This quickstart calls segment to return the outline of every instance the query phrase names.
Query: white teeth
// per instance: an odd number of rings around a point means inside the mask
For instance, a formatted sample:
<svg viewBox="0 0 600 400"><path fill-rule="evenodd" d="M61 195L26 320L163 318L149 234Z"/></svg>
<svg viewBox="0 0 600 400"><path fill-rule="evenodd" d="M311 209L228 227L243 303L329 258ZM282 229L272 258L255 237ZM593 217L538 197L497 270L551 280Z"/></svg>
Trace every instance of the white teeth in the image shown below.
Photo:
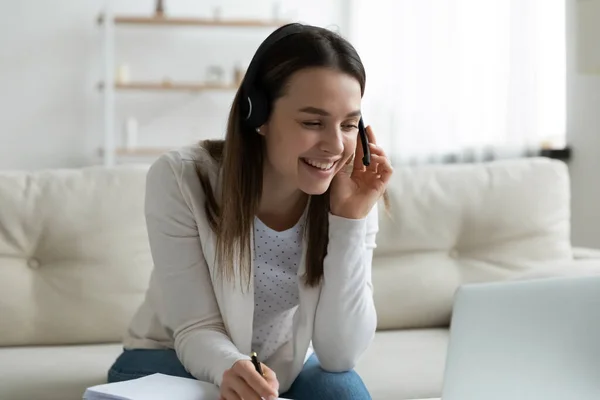
<svg viewBox="0 0 600 400"><path fill-rule="evenodd" d="M335 163L322 163L320 162L307 159L303 159L304 161L310 165L320 169L323 170L328 170L332 168L334 164Z"/></svg>

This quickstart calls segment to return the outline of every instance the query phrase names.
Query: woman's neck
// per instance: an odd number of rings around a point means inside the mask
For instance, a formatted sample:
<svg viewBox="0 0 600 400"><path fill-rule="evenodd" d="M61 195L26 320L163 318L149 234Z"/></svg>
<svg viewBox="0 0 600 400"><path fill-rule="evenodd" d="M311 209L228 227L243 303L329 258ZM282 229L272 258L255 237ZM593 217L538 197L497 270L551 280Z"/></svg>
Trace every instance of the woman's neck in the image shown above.
<svg viewBox="0 0 600 400"><path fill-rule="evenodd" d="M270 228L277 231L283 231L292 228L300 219L306 207L309 196L296 188L290 188L286 183L266 174L263 176L263 186L261 200L257 216L262 222Z"/></svg>

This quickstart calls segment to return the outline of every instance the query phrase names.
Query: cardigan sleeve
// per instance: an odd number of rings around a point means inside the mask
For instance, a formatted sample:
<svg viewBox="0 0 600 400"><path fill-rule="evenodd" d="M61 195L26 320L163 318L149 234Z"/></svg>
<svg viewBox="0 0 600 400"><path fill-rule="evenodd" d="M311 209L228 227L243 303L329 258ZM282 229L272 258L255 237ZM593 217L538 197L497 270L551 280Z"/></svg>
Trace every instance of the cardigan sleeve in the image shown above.
<svg viewBox="0 0 600 400"><path fill-rule="evenodd" d="M197 379L214 383L220 386L224 372L240 359L250 359L247 355L241 354L227 335L215 296L206 260L203 253L196 221L190 207L185 201L181 188L182 160L174 153L168 153L159 158L149 169L146 181L145 214L151 252L154 263L153 279L156 279L160 294L157 306L160 321L173 333L175 351L184 367Z"/></svg>
<svg viewBox="0 0 600 400"><path fill-rule="evenodd" d="M378 231L378 212L376 204L367 217L359 220L347 219L329 214L329 243L323 265L324 272L320 297L316 310L314 330L312 339L313 347L322 367L326 370L336 372L352 370L360 356L367 348L374 337L377 321L371 277L371 267L376 235Z"/></svg>

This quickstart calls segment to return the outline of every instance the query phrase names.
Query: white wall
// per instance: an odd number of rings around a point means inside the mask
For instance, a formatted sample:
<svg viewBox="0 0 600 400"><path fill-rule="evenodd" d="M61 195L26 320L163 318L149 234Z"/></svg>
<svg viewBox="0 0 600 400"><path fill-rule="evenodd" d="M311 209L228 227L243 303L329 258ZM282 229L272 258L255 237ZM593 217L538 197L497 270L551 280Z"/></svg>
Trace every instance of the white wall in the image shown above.
<svg viewBox="0 0 600 400"><path fill-rule="evenodd" d="M61 167L75 167L99 162L97 152L102 143L102 94L94 88L102 75L102 30L94 21L105 4L105 0L56 0L50 1L21 0L3 3L0 22L0 169L31 169ZM163 28L121 27L117 29L117 63L129 64L132 79L159 80L166 76L174 80L202 80L207 66L216 63L231 71L236 62L248 63L255 49L273 28ZM118 117L116 127L121 128L123 119L130 114L139 120L139 144L148 146L185 144L207 137L222 137L233 92L190 94L140 93L117 94ZM166 0L167 12L173 15L210 16L215 5L221 7L223 17L271 18L275 0ZM279 0L282 13L294 16L300 21L326 27L338 26L343 30L342 0L329 1L311 0ZM149 14L153 10L154 0L113 1L116 13Z"/></svg>
<svg viewBox="0 0 600 400"><path fill-rule="evenodd" d="M577 0L567 0L567 38L568 60L567 128L568 141L571 145L574 153L570 166L572 185L572 214L573 218L572 231L573 242L577 245L600 248L600 73L596 75L586 75L579 72L578 59L578 51L598 51L598 40L600 36L600 17L595 24L596 30L586 32L586 36L591 34L594 38L585 38L582 42L596 45L595 49L586 48L578 49Z"/></svg>

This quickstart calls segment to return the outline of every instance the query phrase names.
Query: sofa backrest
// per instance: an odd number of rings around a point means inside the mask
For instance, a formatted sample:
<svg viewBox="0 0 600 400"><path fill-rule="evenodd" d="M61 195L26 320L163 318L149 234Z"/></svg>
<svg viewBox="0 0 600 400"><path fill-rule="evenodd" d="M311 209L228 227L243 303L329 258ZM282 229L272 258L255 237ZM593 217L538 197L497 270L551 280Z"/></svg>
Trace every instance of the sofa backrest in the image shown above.
<svg viewBox="0 0 600 400"><path fill-rule="evenodd" d="M100 167L32 172L0 172L0 346L118 342L145 294L152 266L143 212L146 166L127 165L108 169ZM549 261L570 259L568 175L564 164L544 158L474 165L426 166L415 168L397 167L389 187L392 219L380 208L380 227L373 265L374 294L380 329L444 326L449 322L454 291L460 283L502 279Z"/></svg>
<svg viewBox="0 0 600 400"><path fill-rule="evenodd" d="M133 313L140 303L148 283L152 263L145 226L143 207L146 167L123 166L107 169L99 167L31 172L0 172L0 346L118 342Z"/></svg>
<svg viewBox="0 0 600 400"><path fill-rule="evenodd" d="M380 211L380 225L373 265L374 296L377 308L379 329L422 328L449 325L454 293L460 284L505 279L530 269L543 267L548 264L572 259L570 240L570 194L568 170L563 162L541 158L497 161L483 164L441 165L396 168L388 188L391 201L391 217Z"/></svg>

